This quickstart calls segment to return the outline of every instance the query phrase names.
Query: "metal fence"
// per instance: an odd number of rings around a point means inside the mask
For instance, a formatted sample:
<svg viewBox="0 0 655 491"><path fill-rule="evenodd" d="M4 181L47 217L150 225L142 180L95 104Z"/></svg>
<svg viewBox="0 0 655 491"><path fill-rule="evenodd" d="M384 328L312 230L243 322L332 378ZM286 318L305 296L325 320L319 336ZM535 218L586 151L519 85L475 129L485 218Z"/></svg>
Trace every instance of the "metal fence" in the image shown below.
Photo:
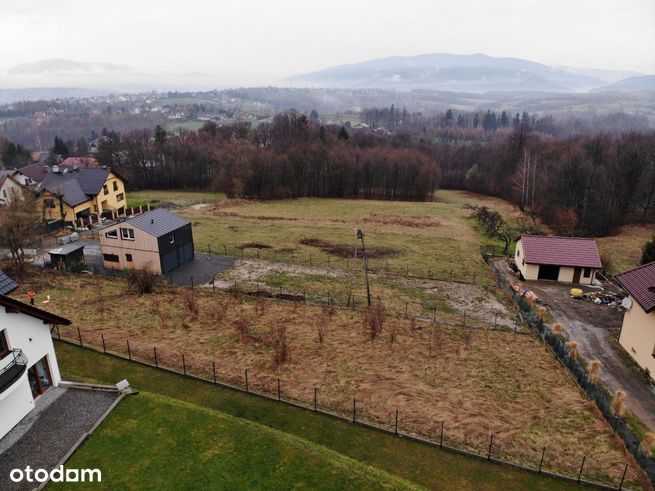
<svg viewBox="0 0 655 491"><path fill-rule="evenodd" d="M226 367L210 359L200 360L184 352L164 352L156 347L146 348L138 341L131 344L128 338L121 339L109 338L97 330L85 332L78 327L62 326L53 331L53 338L74 345L206 383L241 392L252 394L269 400L315 412L334 418L445 450L571 482L588 484L607 489L626 489L629 466L621 463L621 472L611 477L609 473L600 478L598 469L591 466L587 455L570 456L568 466L552 463L553 455L562 456L562 449L534 448L518 453L515 447L505 448L492 433L485 436L484 440L462 440L451 437L448 432L448 421L435 422L436 431L427 434L415 425L404 423L401 412L391 407L388 413L390 417L386 419L373 415L367 408L367 401L344 397L338 400L324 398L320 387L308 387L299 389L293 382L266 374L259 374L249 368L239 367ZM585 472L593 474L596 480L585 478Z"/></svg>

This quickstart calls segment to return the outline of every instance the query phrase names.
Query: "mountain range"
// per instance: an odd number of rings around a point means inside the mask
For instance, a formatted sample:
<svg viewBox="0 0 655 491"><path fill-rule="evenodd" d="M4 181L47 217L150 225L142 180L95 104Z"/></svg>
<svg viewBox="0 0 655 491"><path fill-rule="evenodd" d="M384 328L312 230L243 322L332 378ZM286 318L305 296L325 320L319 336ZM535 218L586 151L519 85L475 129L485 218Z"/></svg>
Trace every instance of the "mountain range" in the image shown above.
<svg viewBox="0 0 655 491"><path fill-rule="evenodd" d="M655 90L655 83L647 77L637 83L620 84L631 77L644 78L638 73L551 66L519 58L499 58L482 54L460 55L439 53L405 57L399 56L375 59L353 64L336 66L314 72L293 76L288 81L295 86L396 89L401 90L424 89L446 91L480 93L505 91L510 92L587 92L593 90Z"/></svg>

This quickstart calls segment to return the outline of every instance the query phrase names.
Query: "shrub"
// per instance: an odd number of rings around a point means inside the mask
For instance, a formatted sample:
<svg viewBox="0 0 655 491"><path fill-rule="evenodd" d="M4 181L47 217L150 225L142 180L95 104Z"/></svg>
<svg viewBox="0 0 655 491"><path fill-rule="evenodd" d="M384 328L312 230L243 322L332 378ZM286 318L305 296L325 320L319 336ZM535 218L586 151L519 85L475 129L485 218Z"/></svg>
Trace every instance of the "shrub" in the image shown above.
<svg viewBox="0 0 655 491"><path fill-rule="evenodd" d="M364 312L363 323L372 343L382 331L384 326L385 314L385 308L380 304L375 306L371 306Z"/></svg>
<svg viewBox="0 0 655 491"><path fill-rule="evenodd" d="M137 294L151 294L155 292L155 287L157 284L159 279L158 275L150 270L144 270L130 269L127 275L127 281L130 288Z"/></svg>
<svg viewBox="0 0 655 491"><path fill-rule="evenodd" d="M625 394L623 390L618 390L614 395L611 404L612 411L615 416L622 416L623 410L624 398Z"/></svg>
<svg viewBox="0 0 655 491"><path fill-rule="evenodd" d="M565 343L565 345L569 350L570 357L577 360L578 358L578 343L574 341L569 341Z"/></svg>
<svg viewBox="0 0 655 491"><path fill-rule="evenodd" d="M273 332L272 344L273 350L273 366L278 367L288 361L289 357L289 347L286 329L286 326L280 324Z"/></svg>
<svg viewBox="0 0 655 491"><path fill-rule="evenodd" d="M590 378L593 383L597 383L600 375L600 373L602 366L602 362L599 360L594 360L589 363L588 369L588 373Z"/></svg>

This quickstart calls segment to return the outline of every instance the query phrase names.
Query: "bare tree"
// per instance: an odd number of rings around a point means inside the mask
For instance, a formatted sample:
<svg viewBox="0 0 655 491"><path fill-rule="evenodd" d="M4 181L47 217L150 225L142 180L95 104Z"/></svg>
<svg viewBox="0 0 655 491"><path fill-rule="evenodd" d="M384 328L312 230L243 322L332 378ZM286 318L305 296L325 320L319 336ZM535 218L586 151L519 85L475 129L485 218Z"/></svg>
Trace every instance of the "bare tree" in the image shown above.
<svg viewBox="0 0 655 491"><path fill-rule="evenodd" d="M23 190L22 192L12 191L11 202L0 210L0 245L9 249L14 261L21 270L24 266L24 250L26 246L34 237L40 222L40 217L37 209L35 197L31 191L27 190Z"/></svg>

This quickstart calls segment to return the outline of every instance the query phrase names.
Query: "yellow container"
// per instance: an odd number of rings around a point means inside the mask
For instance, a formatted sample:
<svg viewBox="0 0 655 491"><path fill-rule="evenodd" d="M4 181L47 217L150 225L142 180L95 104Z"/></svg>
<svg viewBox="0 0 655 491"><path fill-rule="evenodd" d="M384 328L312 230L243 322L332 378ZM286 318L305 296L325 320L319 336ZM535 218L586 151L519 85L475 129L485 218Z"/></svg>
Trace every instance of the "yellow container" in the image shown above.
<svg viewBox="0 0 655 491"><path fill-rule="evenodd" d="M583 292L582 289L578 288L572 288L570 291L570 295L575 298L580 298L583 296Z"/></svg>

